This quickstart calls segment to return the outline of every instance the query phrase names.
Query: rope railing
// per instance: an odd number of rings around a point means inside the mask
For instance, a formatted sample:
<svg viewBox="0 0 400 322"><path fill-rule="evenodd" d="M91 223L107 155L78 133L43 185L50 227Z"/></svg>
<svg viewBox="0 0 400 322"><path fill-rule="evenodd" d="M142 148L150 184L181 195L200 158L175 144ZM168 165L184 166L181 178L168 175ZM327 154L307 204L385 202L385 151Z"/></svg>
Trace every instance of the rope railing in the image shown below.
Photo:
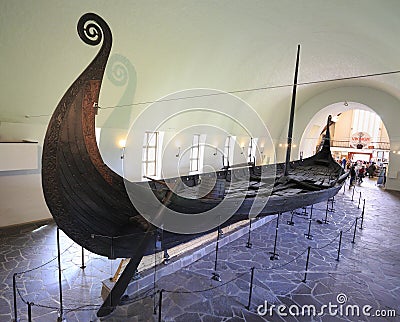
<svg viewBox="0 0 400 322"><path fill-rule="evenodd" d="M17 275L20 275L28 273L41 268L48 265L49 264L57 259L58 258L57 256L40 265L34 268L19 272L14 273ZM64 250L61 254L63 254L69 250L75 243L72 243L69 247Z"/></svg>
<svg viewBox="0 0 400 322"><path fill-rule="evenodd" d="M200 293L206 292L220 288L240 278L246 274L247 274L250 272L247 270L237 274L239 275L227 281L211 287L204 289L200 290L188 291L170 290L164 290L165 292L170 293L181 294Z"/></svg>
<svg viewBox="0 0 400 322"><path fill-rule="evenodd" d="M343 234L347 233L354 228L353 243L355 238L358 220L362 217L356 217L351 224L346 230L342 230L326 243L321 246L312 246L308 245L305 249L289 260L279 265L264 266L258 267L250 267L242 271L239 270L235 272L236 276L228 280L212 286L201 289L193 290L183 290L159 289L151 288L137 296L132 298L123 299L121 302L122 305L127 305L142 301L148 298L155 298L159 294L159 322L161 317L162 293L171 294L181 294L200 293L212 291L223 287L239 279L248 274L252 277L250 278L249 301L245 307L250 311L251 301L251 295L253 284L253 279L254 275L257 271L262 272L277 270L281 269L297 261L307 253L306 270L285 270L285 273L305 273L303 281L306 283L307 273L316 273L309 270L308 266L310 258L310 250L322 250L332 245L340 238L337 261L339 260L340 246ZM38 307L46 309L59 311L58 307L33 302L26 300L17 285L15 284L16 292L23 303L28 305L28 315L31 316L32 307ZM64 310L65 314L69 314L73 312L84 311L93 311L97 310L102 306L99 304L80 304L76 306L67 306ZM55 257L34 268L19 272L14 274L15 277L40 269L57 259L59 257ZM74 244L74 242L61 253L63 254L68 251ZM266 247L260 247L254 244L254 249L266 249ZM310 220L310 218L300 215L297 217ZM313 211L326 211L314 207ZM296 234L301 235L296 230Z"/></svg>

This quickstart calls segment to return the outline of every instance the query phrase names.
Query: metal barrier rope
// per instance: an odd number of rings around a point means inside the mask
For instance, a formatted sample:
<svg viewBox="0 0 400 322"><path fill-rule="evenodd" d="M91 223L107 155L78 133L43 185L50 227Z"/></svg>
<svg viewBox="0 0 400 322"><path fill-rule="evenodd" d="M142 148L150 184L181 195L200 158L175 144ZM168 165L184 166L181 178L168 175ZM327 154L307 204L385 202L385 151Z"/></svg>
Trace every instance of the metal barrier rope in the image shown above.
<svg viewBox="0 0 400 322"><path fill-rule="evenodd" d="M15 274L20 275L31 272L38 269L43 267L49 264L53 261L57 259L59 257L57 256L47 262L44 263L37 267L24 271L20 272L16 272ZM71 248L75 243L73 242L70 246L61 253L61 255L63 254Z"/></svg>
<svg viewBox="0 0 400 322"><path fill-rule="evenodd" d="M215 286L200 290L188 291L171 290L167 290L163 289L162 292L172 293L177 294L181 294L200 293L209 291L220 288L242 277L249 272L248 270L241 272L237 272L238 275L230 280ZM289 261L283 264L264 268L257 268L257 270L263 271L279 269L284 267L292 263L297 260L308 251L308 254L311 248L318 250L323 249L334 243L340 235L339 234L326 244L322 246L318 247L314 247L308 246L305 250ZM150 289L139 297L133 298L122 302L124 305L129 304L144 300L146 298L155 296L160 290L155 291ZM66 308L64 312L69 313L76 311L92 311L97 309L102 305L90 304L86 304L73 308ZM17 286L16 290L19 296L24 303L31 306L35 306L54 310L58 310L58 307L49 306L26 301L23 297L21 293L19 288ZM21 272L15 273L15 275L21 275L38 269L43 267L47 265L59 257L56 257L37 267ZM359 218L357 217L346 231L344 231L345 233L351 230L357 222ZM71 248L75 244L73 243L61 253L63 254ZM301 218L308 219L301 215ZM149 295L149 291L154 291ZM254 275L254 266L252 269ZM106 235L101 237L107 237ZM261 247L256 247L257 248L263 248ZM304 280L307 278L305 276Z"/></svg>
<svg viewBox="0 0 400 322"><path fill-rule="evenodd" d="M246 271L241 273L237 276L234 278L230 280L220 284L207 289L191 291L177 291L165 290L164 288L164 292L178 294L185 294L196 293L200 293L216 289L228 284L240 278L246 274L250 273L249 272L247 269Z"/></svg>
<svg viewBox="0 0 400 322"><path fill-rule="evenodd" d="M283 264L270 267L264 268L257 268L257 270L264 271L272 270L274 269L278 269L286 266L290 264L301 257L307 250L306 248L306 250L299 254L294 258L288 262L287 262Z"/></svg>
<svg viewBox="0 0 400 322"><path fill-rule="evenodd" d="M337 236L328 243L326 245L319 247L313 247L313 249L319 250L324 248L332 244L333 242L337 240L340 235L340 231ZM346 233L351 230L354 225L357 221L358 216L353 222L351 226L345 231L343 232Z"/></svg>

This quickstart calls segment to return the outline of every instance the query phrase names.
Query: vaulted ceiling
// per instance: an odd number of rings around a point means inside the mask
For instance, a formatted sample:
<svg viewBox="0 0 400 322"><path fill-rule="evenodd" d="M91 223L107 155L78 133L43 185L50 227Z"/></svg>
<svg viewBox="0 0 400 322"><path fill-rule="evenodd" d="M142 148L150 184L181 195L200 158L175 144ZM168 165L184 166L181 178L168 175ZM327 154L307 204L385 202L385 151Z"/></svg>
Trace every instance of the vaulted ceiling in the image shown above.
<svg viewBox="0 0 400 322"><path fill-rule="evenodd" d="M42 0L38 1L0 1L0 59L1 63L0 84L0 122L46 124L52 111L65 91L97 53L97 49L83 44L76 33L76 22L84 12L95 12L104 18L113 32L114 41L110 59L126 67L127 81L105 76L99 105L104 107L153 101L174 92L192 88L210 88L225 91L255 89L292 83L297 44L301 44L299 83L310 82L400 70L400 1L382 1L370 0L238 1L125 1L119 0L81 1ZM282 125L287 123L291 96L291 87L273 89L255 90L235 94L252 106L266 123L273 136L280 136ZM389 94L400 100L400 74L389 75L305 85L299 86L297 105L301 105L322 92L345 86L369 87ZM127 119L132 118L149 104L140 104L121 109L111 117L115 109L101 110L98 121L99 126L126 127ZM107 71L112 75L111 60Z"/></svg>

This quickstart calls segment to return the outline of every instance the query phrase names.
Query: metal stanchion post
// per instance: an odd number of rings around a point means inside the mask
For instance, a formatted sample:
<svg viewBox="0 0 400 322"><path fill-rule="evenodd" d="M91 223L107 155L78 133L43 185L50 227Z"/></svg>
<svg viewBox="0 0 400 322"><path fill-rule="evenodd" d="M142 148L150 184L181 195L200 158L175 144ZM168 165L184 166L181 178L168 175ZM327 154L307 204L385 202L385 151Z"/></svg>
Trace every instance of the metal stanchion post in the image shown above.
<svg viewBox="0 0 400 322"><path fill-rule="evenodd" d="M270 256L270 260L275 260L279 259L279 255L276 253L277 241L279 226L279 222L280 214L279 212L277 216L276 229L274 245L274 251L269 253L273 255Z"/></svg>
<svg viewBox="0 0 400 322"><path fill-rule="evenodd" d="M28 315L28 322L32 322L32 317L31 308L32 304L31 302L27 302L28 308L28 313L27 311Z"/></svg>
<svg viewBox="0 0 400 322"><path fill-rule="evenodd" d="M219 244L220 232L218 228L217 233L216 248L215 252L215 256L214 271L212 274L213 275L212 278L213 280L218 281L220 282L221 280L220 276L217 272L217 268L218 252L218 246Z"/></svg>
<svg viewBox="0 0 400 322"><path fill-rule="evenodd" d="M162 320L162 296L164 289L161 289L159 296L159 307L158 318L158 322L161 322Z"/></svg>
<svg viewBox="0 0 400 322"><path fill-rule="evenodd" d="M14 322L18 322L17 307L17 302L16 285L16 279L17 273L14 273L13 276L13 293L14 311Z"/></svg>
<svg viewBox="0 0 400 322"><path fill-rule="evenodd" d="M80 268L82 269L86 268L85 264L84 263L84 249L82 246L82 264Z"/></svg>
<svg viewBox="0 0 400 322"><path fill-rule="evenodd" d="M59 232L60 230L57 226L57 241L58 257L58 261L59 289L60 308L60 315L58 320L61 321L62 321L63 317L63 307L62 288L62 278L61 263L61 259L60 240L60 234Z"/></svg>
<svg viewBox="0 0 400 322"><path fill-rule="evenodd" d="M253 287L254 271L254 267L252 267L251 270L250 283L249 298L249 302L246 307L247 310L250 310L251 302L251 296L253 292Z"/></svg>
<svg viewBox="0 0 400 322"><path fill-rule="evenodd" d="M252 248L251 237L251 229L252 221L250 216L249 218L249 226L248 239L246 245L247 248Z"/></svg>
<svg viewBox="0 0 400 322"><path fill-rule="evenodd" d="M359 196L358 209L360 209L361 196L361 192L360 190Z"/></svg>
<svg viewBox="0 0 400 322"><path fill-rule="evenodd" d="M328 224L329 222L327 218L328 216L329 202L329 198L327 201L326 210L325 219L323 221L324 224Z"/></svg>
<svg viewBox="0 0 400 322"><path fill-rule="evenodd" d="M157 312L156 301L156 282L157 264L157 250L161 250L162 245L161 244L158 233L155 233L154 236L155 236L154 253L154 266L153 285L153 292L154 296L153 307L153 312L154 316Z"/></svg>
<svg viewBox="0 0 400 322"><path fill-rule="evenodd" d="M255 267L252 267L251 270L250 286L249 293L248 305L246 307L247 310L250 310L251 303L252 291L253 284L254 272Z"/></svg>
<svg viewBox="0 0 400 322"><path fill-rule="evenodd" d="M361 217L361 224L360 229L363 229L364 216L365 210L365 199L363 199L363 207Z"/></svg>
<svg viewBox="0 0 400 322"><path fill-rule="evenodd" d="M291 217L289 221L287 221L288 226L289 225L292 225L293 227L294 223L293 221L294 211L291 211Z"/></svg>
<svg viewBox="0 0 400 322"><path fill-rule="evenodd" d="M356 233L358 221L358 216L356 219L354 230L353 238L352 242L354 245L355 241Z"/></svg>
<svg viewBox="0 0 400 322"><path fill-rule="evenodd" d="M353 187L352 197L351 201L354 201L354 199L355 187Z"/></svg>
<svg viewBox="0 0 400 322"><path fill-rule="evenodd" d="M331 201L331 208L328 210L331 212L335 212L334 205L335 201L333 196L332 198L328 199L328 202Z"/></svg>
<svg viewBox="0 0 400 322"><path fill-rule="evenodd" d="M304 234L305 235L307 239L311 240L313 239L313 235L310 234L311 230L311 227L312 219L309 219L308 233Z"/></svg>
<svg viewBox="0 0 400 322"><path fill-rule="evenodd" d="M304 279L301 281L305 283L306 281L308 268L310 253L311 248L312 247L308 246L307 255L306 263L305 272Z"/></svg>
<svg viewBox="0 0 400 322"><path fill-rule="evenodd" d="M335 260L339 261L341 247L342 239L342 229L340 232L339 243L338 250L337 259Z"/></svg>

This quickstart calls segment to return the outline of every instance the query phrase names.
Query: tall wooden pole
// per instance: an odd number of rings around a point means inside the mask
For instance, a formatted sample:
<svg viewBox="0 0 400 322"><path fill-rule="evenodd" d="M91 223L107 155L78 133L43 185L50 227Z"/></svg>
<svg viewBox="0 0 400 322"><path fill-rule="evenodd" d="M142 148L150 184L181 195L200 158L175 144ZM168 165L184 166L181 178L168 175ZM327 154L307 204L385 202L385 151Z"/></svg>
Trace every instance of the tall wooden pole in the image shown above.
<svg viewBox="0 0 400 322"><path fill-rule="evenodd" d="M294 115L296 98L297 84L298 71L299 65L300 45L298 45L297 50L297 55L295 71L293 88L291 106L289 124L288 132L287 145L287 146L284 175L287 176L288 174L290 158L291 153L292 139L293 131Z"/></svg>

